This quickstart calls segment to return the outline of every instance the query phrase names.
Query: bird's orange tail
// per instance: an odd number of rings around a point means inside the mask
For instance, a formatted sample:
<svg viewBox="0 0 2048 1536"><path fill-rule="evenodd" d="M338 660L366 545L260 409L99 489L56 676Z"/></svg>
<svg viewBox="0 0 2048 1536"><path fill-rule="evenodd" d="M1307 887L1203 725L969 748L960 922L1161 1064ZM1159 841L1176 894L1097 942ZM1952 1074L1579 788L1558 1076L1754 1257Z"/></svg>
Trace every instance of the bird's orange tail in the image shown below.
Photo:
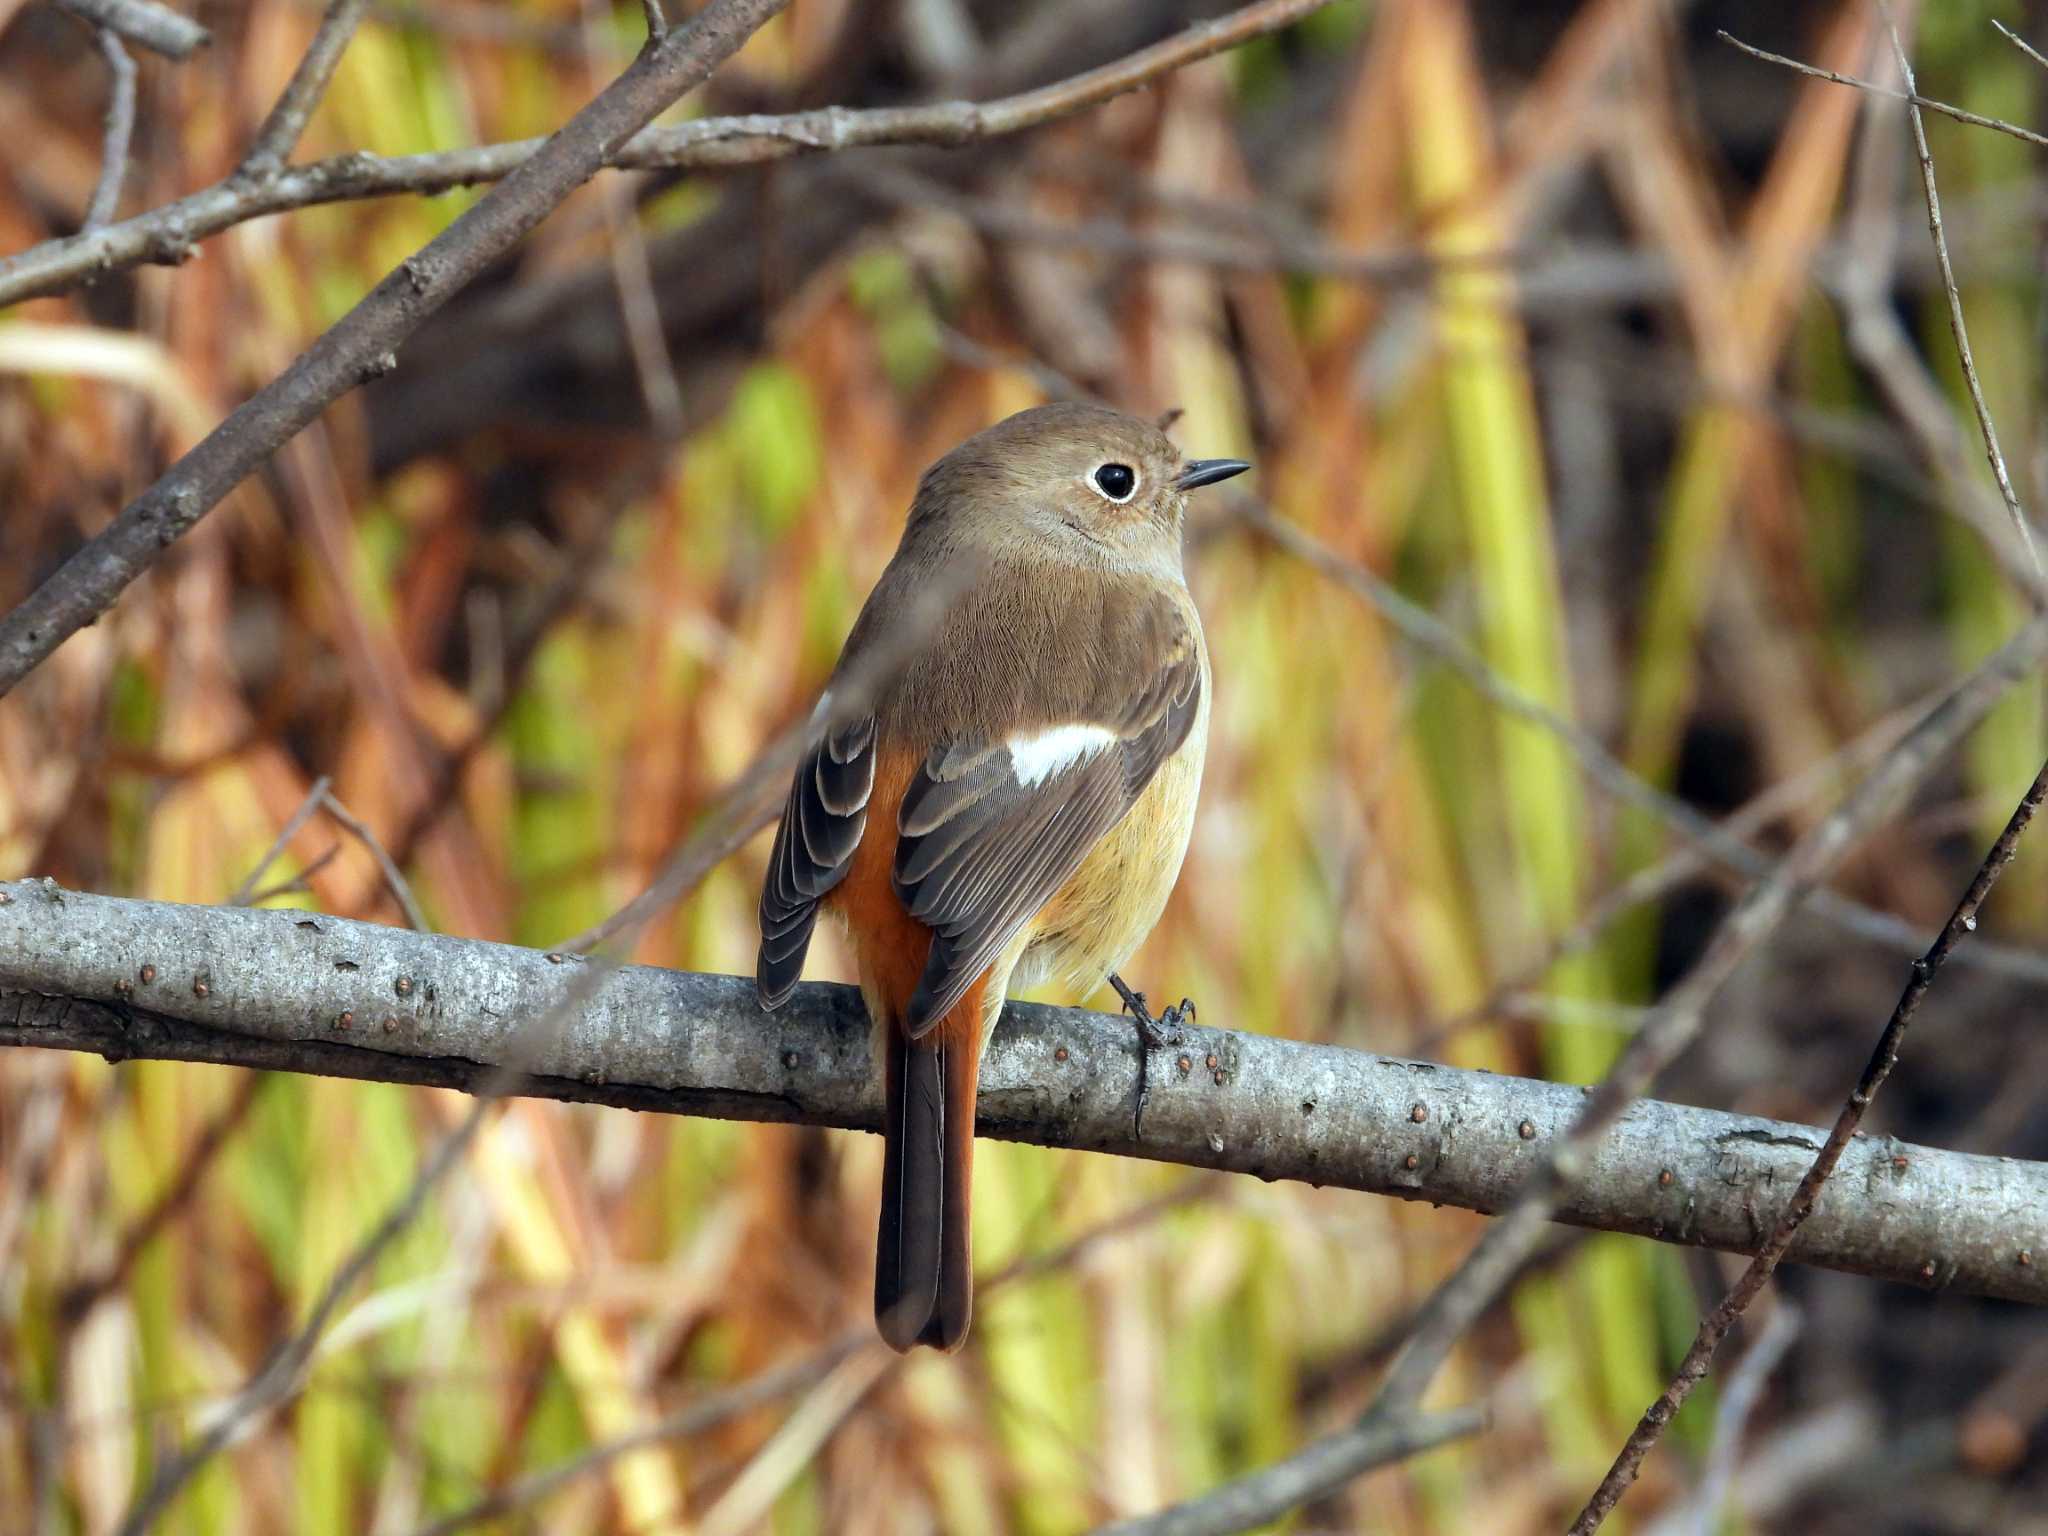
<svg viewBox="0 0 2048 1536"><path fill-rule="evenodd" d="M959 1347L969 1328L972 1300L970 1194L984 977L936 1028L913 1041L892 1021L885 1025L885 1161L875 1276L875 1315L882 1338L900 1352L922 1343L949 1352Z"/></svg>

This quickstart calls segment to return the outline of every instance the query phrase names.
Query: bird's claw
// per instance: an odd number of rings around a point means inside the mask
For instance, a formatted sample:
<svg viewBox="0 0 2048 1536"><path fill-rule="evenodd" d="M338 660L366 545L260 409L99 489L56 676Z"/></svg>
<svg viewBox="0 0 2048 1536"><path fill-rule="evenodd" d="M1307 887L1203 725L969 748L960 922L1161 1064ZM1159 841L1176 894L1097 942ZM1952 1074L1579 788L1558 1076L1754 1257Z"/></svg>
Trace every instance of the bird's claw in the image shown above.
<svg viewBox="0 0 2048 1536"><path fill-rule="evenodd" d="M1178 1004L1167 1008L1156 1018L1149 1012L1144 994L1132 990L1117 976L1113 974L1108 978L1133 1019L1139 1039L1139 1077L1133 1120L1133 1141L1142 1141L1142 1117L1149 1098L1149 1056L1152 1051L1181 1045L1186 1040L1181 1025L1194 1025L1196 1018L1196 1008L1192 1001L1185 998Z"/></svg>

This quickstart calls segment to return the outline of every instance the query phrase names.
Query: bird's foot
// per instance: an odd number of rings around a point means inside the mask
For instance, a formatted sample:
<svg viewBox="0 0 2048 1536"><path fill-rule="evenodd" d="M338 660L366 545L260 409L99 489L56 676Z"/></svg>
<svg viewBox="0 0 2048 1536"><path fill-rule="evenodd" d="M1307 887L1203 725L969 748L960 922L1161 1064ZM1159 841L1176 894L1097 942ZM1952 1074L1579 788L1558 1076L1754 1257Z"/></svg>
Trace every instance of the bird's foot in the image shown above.
<svg viewBox="0 0 2048 1536"><path fill-rule="evenodd" d="M1149 1059L1152 1051L1184 1044L1183 1024L1192 1025L1196 1019L1196 1007L1188 998L1166 1009L1156 1018L1149 1012L1144 995L1131 989L1118 975L1111 973L1108 980L1133 1018L1139 1041L1139 1073L1133 1120L1133 1140L1142 1142L1142 1117L1149 1098Z"/></svg>
<svg viewBox="0 0 2048 1536"><path fill-rule="evenodd" d="M1118 975L1112 974L1107 978L1132 1017L1141 1041L1149 1051L1182 1044L1184 1040L1180 1025L1195 1023L1196 1009L1192 1001L1184 998L1179 1004L1167 1008L1156 1018L1150 1013L1144 993L1133 991Z"/></svg>

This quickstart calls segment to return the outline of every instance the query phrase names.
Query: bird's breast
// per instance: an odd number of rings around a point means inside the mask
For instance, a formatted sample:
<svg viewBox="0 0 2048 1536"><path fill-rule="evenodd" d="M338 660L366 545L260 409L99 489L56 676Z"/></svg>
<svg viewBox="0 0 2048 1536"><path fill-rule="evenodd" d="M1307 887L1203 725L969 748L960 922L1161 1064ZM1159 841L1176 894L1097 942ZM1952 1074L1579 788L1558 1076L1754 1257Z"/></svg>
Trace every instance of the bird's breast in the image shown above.
<svg viewBox="0 0 2048 1536"><path fill-rule="evenodd" d="M1183 744L1161 766L1125 816L1093 846L1076 871L1040 912L1012 986L1020 989L1054 978L1091 991L1124 965L1159 920L1179 874L1190 841L1205 760L1211 689L1206 647L1202 652L1202 686L1195 719Z"/></svg>

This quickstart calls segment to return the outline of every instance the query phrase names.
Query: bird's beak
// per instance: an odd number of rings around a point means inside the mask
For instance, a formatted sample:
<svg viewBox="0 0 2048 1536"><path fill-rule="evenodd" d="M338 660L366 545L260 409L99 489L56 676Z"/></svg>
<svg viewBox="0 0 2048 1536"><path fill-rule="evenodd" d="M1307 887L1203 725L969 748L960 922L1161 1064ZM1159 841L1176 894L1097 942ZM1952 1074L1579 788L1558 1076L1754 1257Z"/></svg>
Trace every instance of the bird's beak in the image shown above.
<svg viewBox="0 0 2048 1536"><path fill-rule="evenodd" d="M1243 473L1252 467L1248 461L1226 458L1196 460L1188 462L1174 482L1175 489L1186 491L1213 484Z"/></svg>

